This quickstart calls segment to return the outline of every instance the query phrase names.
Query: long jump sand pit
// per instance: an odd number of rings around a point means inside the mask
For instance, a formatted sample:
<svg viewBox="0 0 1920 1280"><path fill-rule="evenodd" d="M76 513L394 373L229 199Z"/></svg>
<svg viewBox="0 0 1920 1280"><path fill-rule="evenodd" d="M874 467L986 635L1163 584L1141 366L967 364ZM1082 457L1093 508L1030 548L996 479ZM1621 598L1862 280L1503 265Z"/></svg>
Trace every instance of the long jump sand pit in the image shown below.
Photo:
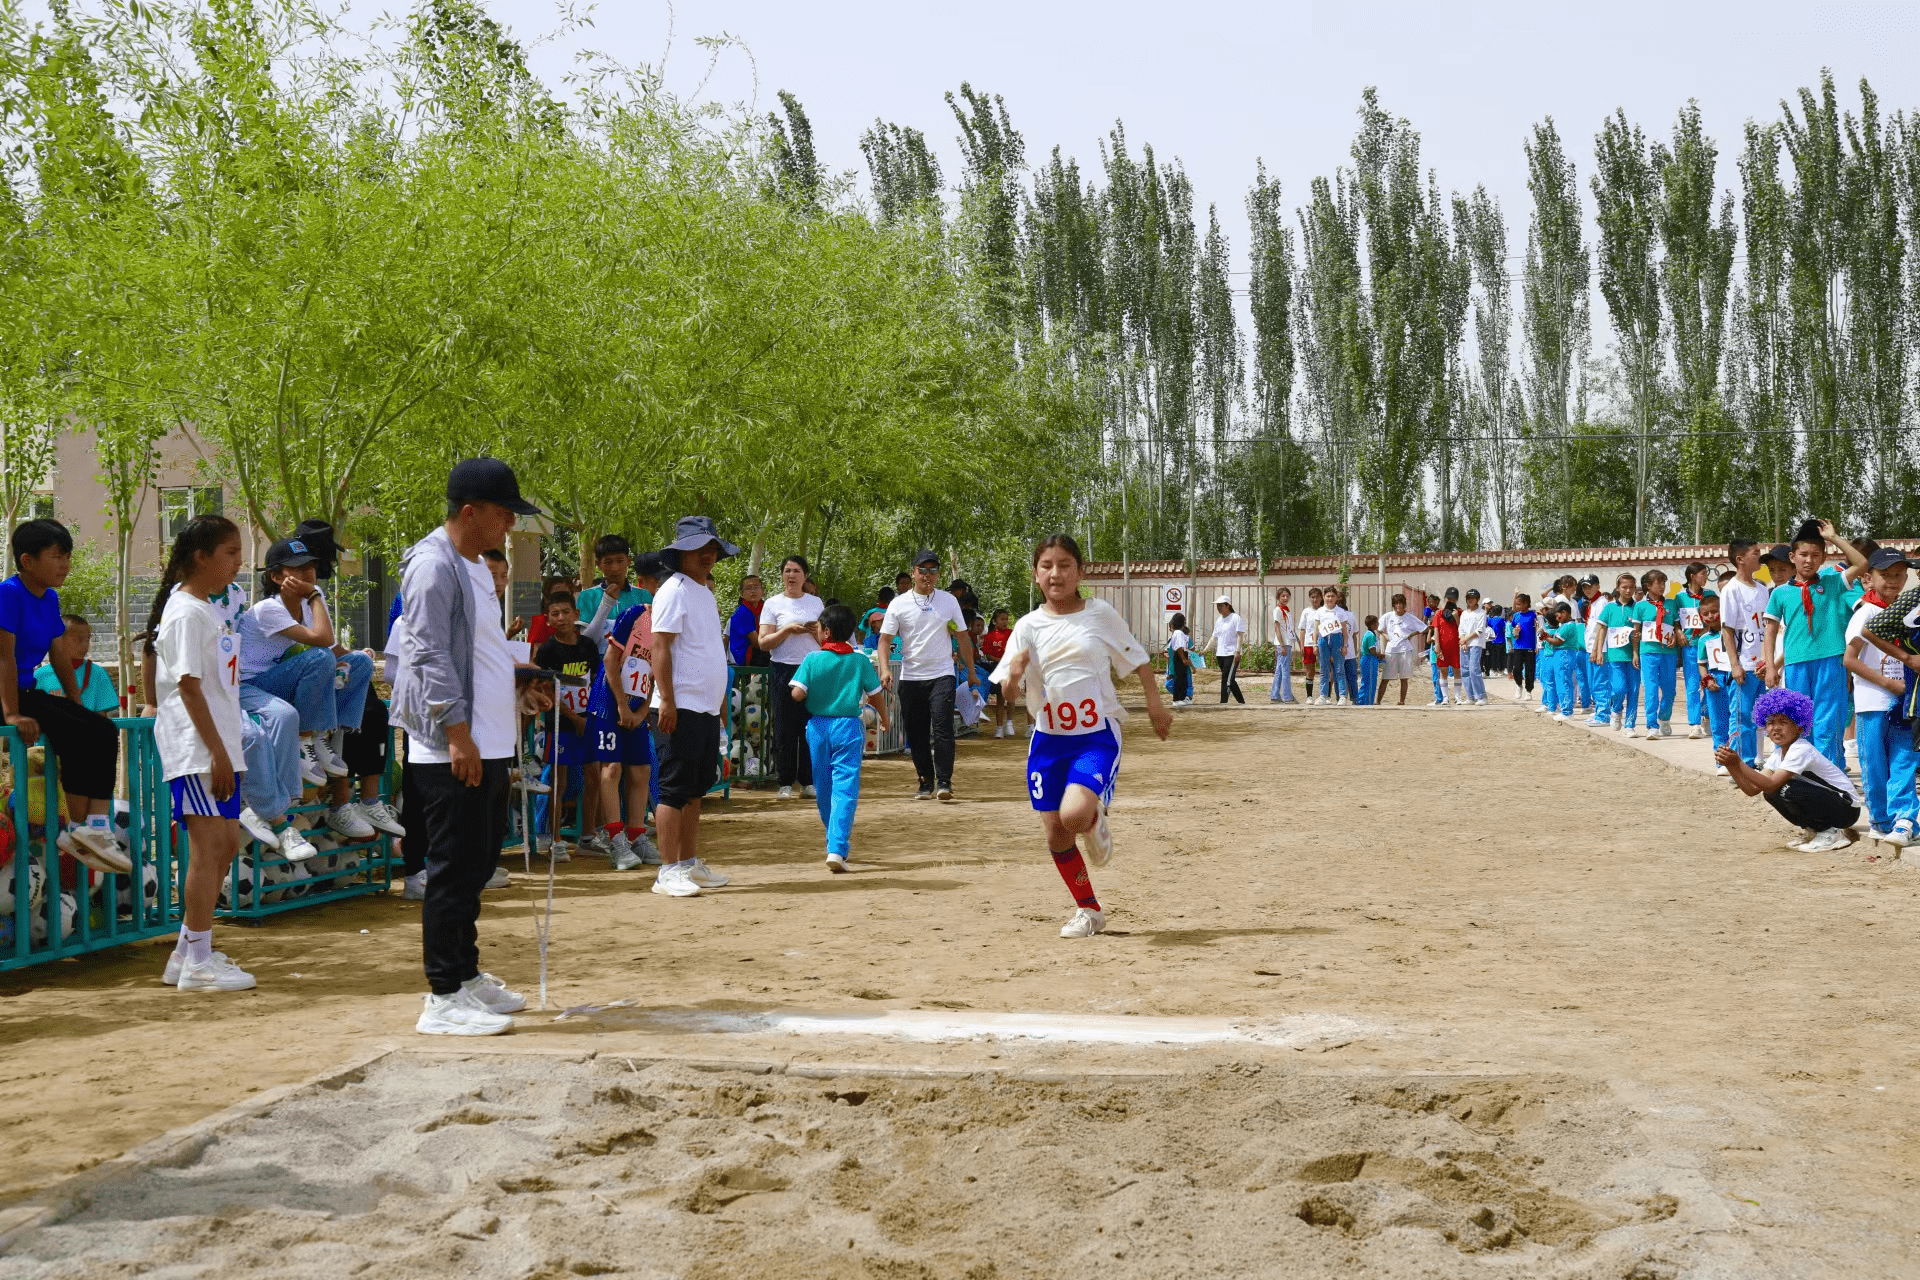
<svg viewBox="0 0 1920 1280"><path fill-rule="evenodd" d="M137 946L0 980L0 1277L161 1275L1112 1276L1254 1275L1859 1277L1920 1275L1920 1138L1916 1114L1920 874L1863 851L1823 858L1786 852L1779 820L1714 780L1519 710L1267 709L1182 711L1172 744L1130 737L1115 814L1116 861L1095 875L1110 932L1076 943L1055 936L1070 907L1024 802L1021 742L963 742L955 805L915 804L903 761L870 765L850 876L824 873L812 808L749 795L713 809L706 852L735 885L680 901L584 858L559 869L548 1013L529 1013L509 1041L450 1045L418 1037L418 906L392 896L297 913L219 939L261 978L258 992L197 998L158 985L163 947ZM482 964L531 992L538 876L486 898ZM320 1072L328 1078L129 1158L121 1154Z"/></svg>

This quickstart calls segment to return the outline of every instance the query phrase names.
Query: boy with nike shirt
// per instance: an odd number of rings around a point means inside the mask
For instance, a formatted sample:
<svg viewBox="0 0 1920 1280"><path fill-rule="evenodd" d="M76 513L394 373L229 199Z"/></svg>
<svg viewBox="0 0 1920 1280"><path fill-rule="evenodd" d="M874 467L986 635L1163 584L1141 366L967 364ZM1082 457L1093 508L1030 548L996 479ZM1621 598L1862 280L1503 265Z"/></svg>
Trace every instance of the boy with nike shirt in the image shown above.
<svg viewBox="0 0 1920 1280"><path fill-rule="evenodd" d="M1866 558L1827 521L1809 519L1796 530L1790 549L1794 567L1793 579L1775 587L1769 597L1765 618L1769 642L1779 636L1783 647L1783 672L1769 683L1804 693L1813 703L1813 721L1808 735L1814 748L1831 761L1845 762L1844 733L1851 709L1843 657L1850 612L1847 596L1851 583L1866 567ZM1825 566L1829 540L1839 547L1851 562L1844 572Z"/></svg>
<svg viewBox="0 0 1920 1280"><path fill-rule="evenodd" d="M538 668L586 678L585 685L556 685L558 732L548 757L549 794L536 797L535 830L553 830L557 844L559 821L547 825L547 811L552 804L564 805L568 793L569 769L584 771L589 757L587 710L601 669L599 646L579 632L579 616L572 593L557 587L548 597L546 619L551 635L536 648L533 661ZM583 834L594 830L589 821L600 788L581 786L579 823Z"/></svg>

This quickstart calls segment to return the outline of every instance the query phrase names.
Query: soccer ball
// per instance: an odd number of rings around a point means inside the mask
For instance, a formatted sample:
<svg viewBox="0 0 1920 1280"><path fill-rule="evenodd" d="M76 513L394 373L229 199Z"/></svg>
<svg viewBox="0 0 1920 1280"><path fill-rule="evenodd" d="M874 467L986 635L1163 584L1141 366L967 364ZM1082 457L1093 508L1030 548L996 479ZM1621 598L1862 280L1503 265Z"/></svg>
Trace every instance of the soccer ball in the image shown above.
<svg viewBox="0 0 1920 1280"><path fill-rule="evenodd" d="M77 919L77 905L72 894L62 892L59 896L59 908L61 924L60 938L63 942L73 934ZM48 941L46 915L42 903L35 903L30 926L30 942L36 946L46 945Z"/></svg>
<svg viewBox="0 0 1920 1280"><path fill-rule="evenodd" d="M869 704L863 704L860 712L860 716L863 726L871 730L878 722L877 710Z"/></svg>
<svg viewBox="0 0 1920 1280"><path fill-rule="evenodd" d="M240 907L250 907L255 905L260 879L251 856L243 854L236 859L228 874L222 877L218 905L224 909L234 909L229 895L237 890Z"/></svg>
<svg viewBox="0 0 1920 1280"><path fill-rule="evenodd" d="M757 703L753 703L746 706L742 712L742 720L748 735L757 735L762 725L764 716L764 709Z"/></svg>
<svg viewBox="0 0 1920 1280"><path fill-rule="evenodd" d="M257 864L256 878L262 890L262 901L269 903L280 902L287 894L287 887L293 880L293 864L276 860Z"/></svg>
<svg viewBox="0 0 1920 1280"><path fill-rule="evenodd" d="M316 885L306 863L289 863L286 868L286 888L281 892L286 899L298 899L315 890Z"/></svg>
<svg viewBox="0 0 1920 1280"><path fill-rule="evenodd" d="M39 861L28 860L28 903L30 911L38 911L43 904L46 884L44 868ZM0 866L0 914L12 914L16 905L15 890L15 878L16 868L12 861Z"/></svg>
<svg viewBox="0 0 1920 1280"><path fill-rule="evenodd" d="M743 704L741 690L735 689L731 694L730 698L732 711L737 714L741 711Z"/></svg>
<svg viewBox="0 0 1920 1280"><path fill-rule="evenodd" d="M149 859L141 863L137 870L141 887L141 900L145 908L151 908L158 902L160 882L158 867ZM116 894L117 908L122 915L132 915L135 910L132 898L132 875L118 877Z"/></svg>

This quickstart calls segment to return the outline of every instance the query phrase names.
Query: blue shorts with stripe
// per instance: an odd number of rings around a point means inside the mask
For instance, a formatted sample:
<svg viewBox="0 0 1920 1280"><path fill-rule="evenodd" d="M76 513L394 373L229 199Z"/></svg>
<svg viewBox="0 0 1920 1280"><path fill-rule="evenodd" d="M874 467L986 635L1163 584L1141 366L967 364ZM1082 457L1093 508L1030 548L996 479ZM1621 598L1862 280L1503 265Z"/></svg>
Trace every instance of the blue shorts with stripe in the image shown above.
<svg viewBox="0 0 1920 1280"><path fill-rule="evenodd" d="M230 819L238 819L243 805L241 786L244 772L236 773L232 792L226 800L215 800L210 784L210 775L185 775L170 780L174 819L179 820L189 816Z"/></svg>
<svg viewBox="0 0 1920 1280"><path fill-rule="evenodd" d="M1121 755L1121 737L1119 725L1109 717L1100 729L1088 734L1059 735L1036 731L1030 739L1026 778L1033 810L1044 812L1058 812L1069 786L1082 785L1097 794L1103 806L1110 806Z"/></svg>
<svg viewBox="0 0 1920 1280"><path fill-rule="evenodd" d="M589 715L587 736L589 756L596 762L614 762L629 766L652 766L655 762L655 753L647 721L643 718L640 724L632 729L621 728L617 718Z"/></svg>

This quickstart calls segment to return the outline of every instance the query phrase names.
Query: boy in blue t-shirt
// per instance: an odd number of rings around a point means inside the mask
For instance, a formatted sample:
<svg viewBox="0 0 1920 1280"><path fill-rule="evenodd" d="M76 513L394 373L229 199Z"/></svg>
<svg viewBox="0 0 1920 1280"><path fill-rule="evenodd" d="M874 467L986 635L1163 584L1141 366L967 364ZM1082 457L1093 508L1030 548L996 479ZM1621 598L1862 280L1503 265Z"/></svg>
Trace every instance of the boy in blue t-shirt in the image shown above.
<svg viewBox="0 0 1920 1280"><path fill-rule="evenodd" d="M1533 610L1530 594L1516 592L1508 619L1507 635L1510 673L1514 682L1524 693L1532 694L1535 685L1537 650L1537 613Z"/></svg>
<svg viewBox="0 0 1920 1280"><path fill-rule="evenodd" d="M860 789L860 771L865 745L864 705L873 705L883 732L890 728L890 716L872 660L849 644L856 622L849 608L837 603L824 608L819 620L830 638L820 649L805 656L789 683L792 698L805 704L810 717L806 727L819 813L826 829L827 865L832 873L846 873L852 827Z"/></svg>
<svg viewBox="0 0 1920 1280"><path fill-rule="evenodd" d="M113 837L110 818L119 751L119 734L109 719L84 707L65 644L55 643L66 631L57 590L71 572L73 542L69 531L56 520L42 519L25 522L12 532L9 550L17 573L0 583L0 712L29 748L44 736L55 759L71 825L56 838L59 850L98 871L126 874L132 865ZM64 698L36 688L35 670L46 659Z"/></svg>
<svg viewBox="0 0 1920 1280"><path fill-rule="evenodd" d="M1813 703L1813 725L1808 736L1814 748L1831 761L1844 762L1844 732L1851 715L1851 703L1844 657L1851 604L1848 597L1851 584L1866 569L1866 558L1827 521L1809 519L1797 528L1790 549L1795 574L1770 593L1765 614L1766 652L1772 655L1776 641L1784 640L1784 674L1769 682L1805 694ZM1850 563L1844 572L1825 565L1829 540L1841 549Z"/></svg>
<svg viewBox="0 0 1920 1280"><path fill-rule="evenodd" d="M606 854L617 871L661 863L660 853L645 831L655 758L652 736L647 723L652 690L650 601L667 568L650 553L631 563L637 590L647 599L623 610L607 635L600 679L594 680L587 708L588 755L599 775L601 828L582 842L583 846ZM621 779L624 773L626 806L623 819Z"/></svg>

